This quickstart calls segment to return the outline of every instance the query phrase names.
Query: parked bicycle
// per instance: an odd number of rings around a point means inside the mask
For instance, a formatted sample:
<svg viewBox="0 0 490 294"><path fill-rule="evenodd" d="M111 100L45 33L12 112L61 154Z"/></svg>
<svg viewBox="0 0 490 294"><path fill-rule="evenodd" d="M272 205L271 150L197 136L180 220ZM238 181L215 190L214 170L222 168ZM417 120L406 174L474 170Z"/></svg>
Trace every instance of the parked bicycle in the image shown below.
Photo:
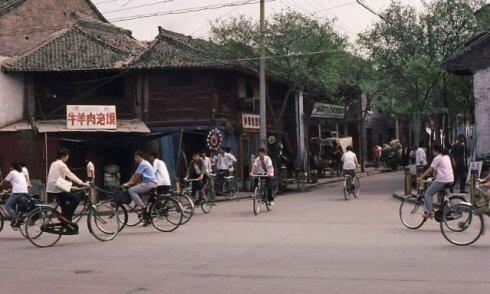
<svg viewBox="0 0 490 294"><path fill-rule="evenodd" d="M67 221L56 208L57 207L50 204L36 204L36 209L32 210L28 215L25 224L26 235L28 240L34 245L38 247L49 247L55 245L63 235L78 235L79 232L77 223ZM101 202L97 204L92 203L88 196L88 192L86 188L72 190L82 194L90 204L90 208L88 212L87 221L88 230L98 241L108 241L114 239L118 234L121 223L117 204L110 200Z"/></svg>
<svg viewBox="0 0 490 294"><path fill-rule="evenodd" d="M360 182L358 176L353 172L347 172L345 173L344 174L344 182L343 189L344 197L346 201L349 200L351 194L354 198L358 198L360 194Z"/></svg>
<svg viewBox="0 0 490 294"><path fill-rule="evenodd" d="M400 206L399 211L400 220L404 226L410 229L418 229L428 220L423 217L424 213L424 195L426 188L434 181L431 178L425 181L421 181L417 190L417 195L410 195L404 198ZM439 209L434 211L434 218L437 222L441 222L446 211L457 204L462 202L466 202L466 198L460 195L449 196L448 190L451 185L447 184L438 196L440 204L439 205Z"/></svg>
<svg viewBox="0 0 490 294"><path fill-rule="evenodd" d="M449 208L444 212L440 226L441 233L447 241L455 245L462 246L470 245L476 242L485 232L485 223L482 215L490 215L490 211L488 209L488 200L485 195L486 193L483 187L477 186L475 196L473 203L463 202ZM485 196L485 207L478 204Z"/></svg>
<svg viewBox="0 0 490 294"><path fill-rule="evenodd" d="M254 190L253 199L253 210L255 215L258 215L260 211L262 206L266 207L267 211L270 211L272 208L270 201L267 198L267 191L266 187L265 180L268 176L264 175L253 175L251 176L258 179L257 185Z"/></svg>

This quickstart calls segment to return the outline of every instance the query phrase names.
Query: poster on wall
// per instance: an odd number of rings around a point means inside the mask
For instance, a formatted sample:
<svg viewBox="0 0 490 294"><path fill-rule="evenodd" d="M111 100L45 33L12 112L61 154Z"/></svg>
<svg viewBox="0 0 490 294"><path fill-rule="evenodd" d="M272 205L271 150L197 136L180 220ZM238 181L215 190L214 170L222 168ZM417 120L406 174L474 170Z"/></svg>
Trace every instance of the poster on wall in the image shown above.
<svg viewBox="0 0 490 294"><path fill-rule="evenodd" d="M67 129L76 130L110 130L117 129L117 123L116 106L87 105L67 105L66 120L67 125Z"/></svg>

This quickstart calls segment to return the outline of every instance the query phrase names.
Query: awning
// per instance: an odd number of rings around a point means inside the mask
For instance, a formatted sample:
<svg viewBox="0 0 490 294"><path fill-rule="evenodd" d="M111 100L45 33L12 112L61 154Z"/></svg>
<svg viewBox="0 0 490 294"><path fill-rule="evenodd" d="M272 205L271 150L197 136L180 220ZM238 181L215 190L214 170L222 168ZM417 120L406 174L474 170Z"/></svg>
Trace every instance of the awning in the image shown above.
<svg viewBox="0 0 490 294"><path fill-rule="evenodd" d="M19 122L8 125L2 128L0 128L0 132L15 132L32 130L32 127L30 123L22 121L23 122Z"/></svg>
<svg viewBox="0 0 490 294"><path fill-rule="evenodd" d="M66 120L37 121L34 122L34 126L27 122L19 122L5 127L0 129L0 132L14 132L26 130L36 130L40 133L53 133L68 132L72 133L74 132L81 133L79 132L88 133L142 133L140 134L152 133L148 127L143 121L139 120L121 120L119 119L117 123L117 129L111 130L79 130L67 129L66 124Z"/></svg>

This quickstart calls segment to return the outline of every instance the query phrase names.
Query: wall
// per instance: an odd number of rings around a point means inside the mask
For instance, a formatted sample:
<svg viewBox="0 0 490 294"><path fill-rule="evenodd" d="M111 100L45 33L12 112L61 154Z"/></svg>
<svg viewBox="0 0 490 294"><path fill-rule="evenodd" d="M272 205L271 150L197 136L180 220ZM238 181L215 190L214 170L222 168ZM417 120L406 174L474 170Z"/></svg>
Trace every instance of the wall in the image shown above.
<svg viewBox="0 0 490 294"><path fill-rule="evenodd" d="M488 69L477 72L474 76L474 85L475 107L474 114L475 112L476 142L477 155L480 155L490 153L490 68L486 68Z"/></svg>
<svg viewBox="0 0 490 294"><path fill-rule="evenodd" d="M5 126L14 122L20 121L23 117L24 93L24 88L23 77L18 74L6 74L0 71L0 128ZM0 64L7 58L0 56Z"/></svg>
<svg viewBox="0 0 490 294"><path fill-rule="evenodd" d="M26 0L24 3L0 17L0 27L3 32L9 32L9 34L4 33L0 38L0 55L12 56L17 55L29 48L34 46L44 40L52 33L60 29L60 26L67 24L71 13L77 11L97 19L97 15L85 0Z"/></svg>

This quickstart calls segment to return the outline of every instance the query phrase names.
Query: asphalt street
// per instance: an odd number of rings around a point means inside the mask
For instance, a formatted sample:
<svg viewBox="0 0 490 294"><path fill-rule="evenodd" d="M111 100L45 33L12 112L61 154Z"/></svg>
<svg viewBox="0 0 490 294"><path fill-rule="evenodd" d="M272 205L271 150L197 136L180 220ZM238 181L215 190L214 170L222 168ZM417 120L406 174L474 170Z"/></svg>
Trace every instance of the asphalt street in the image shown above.
<svg viewBox="0 0 490 294"><path fill-rule="evenodd" d="M403 189L403 175L399 173L375 175L361 179L361 194L358 200L344 201L340 183L321 186L304 193L291 193L278 198L274 210L254 216L250 199L218 204L209 215L198 212L190 222L173 233L161 233L150 227L126 228L114 241L102 243L94 239L83 224L80 236L64 236L56 246L45 249L36 248L7 226L0 234L0 293L176 293L180 294L195 293L229 294L234 293L429 293L487 293L490 288L490 240L484 235L475 245L460 248L450 244L443 238L436 223L432 221L415 232L403 227L398 217L399 201L392 198L393 191Z"/></svg>

